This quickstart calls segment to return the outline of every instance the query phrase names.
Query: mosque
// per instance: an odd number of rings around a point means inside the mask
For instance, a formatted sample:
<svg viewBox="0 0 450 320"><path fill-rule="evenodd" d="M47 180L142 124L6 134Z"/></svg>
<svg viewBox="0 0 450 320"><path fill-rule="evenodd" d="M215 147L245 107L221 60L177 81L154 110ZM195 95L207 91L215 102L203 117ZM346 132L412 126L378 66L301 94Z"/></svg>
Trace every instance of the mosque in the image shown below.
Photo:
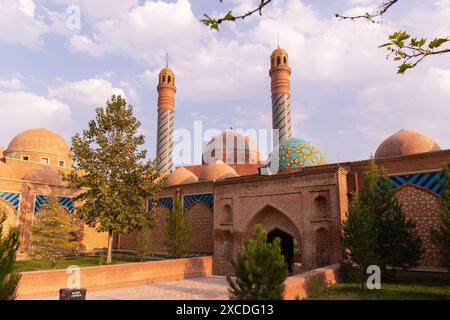
<svg viewBox="0 0 450 320"><path fill-rule="evenodd" d="M282 239L282 252L293 273L339 262L341 230L351 197L362 188L362 178L370 160L328 164L319 148L302 139L292 137L290 95L290 70L288 52L278 47L270 56L270 70L272 101L272 128L279 132L279 143L266 161L262 159L256 143L251 138L238 131L229 130L211 139L203 151L202 164L173 168L172 157L176 85L174 72L166 67L159 73L157 112L158 116L157 139L158 172L167 177L165 187L158 195L158 223L151 232L155 253L165 253L163 230L166 215L173 207L174 197L181 197L191 231L190 250L192 254L213 254L213 273L221 275L232 272L231 260L242 250L245 237L254 230L254 224L261 224L268 232L269 240L278 237ZM49 196L58 197L61 208L70 214L75 213L76 205L72 200L79 190L66 189L59 173L70 169L69 144L57 134L46 129L33 129L18 134L5 149L0 149L0 206L6 207L8 214L7 226L20 225L22 229L22 252L27 250L31 235L28 228ZM438 248L431 241L430 230L439 226L441 212L439 207L443 165L450 162L450 150L442 150L436 142L422 134L407 130L400 130L382 142L375 151L374 157L378 165L386 170L406 216L414 220L425 249L420 262L420 268L434 268L441 266ZM107 243L107 235L96 232L80 222L80 232L83 250L88 251L105 248ZM114 250L134 250L136 245L136 232L124 235L114 235ZM279 171L263 174L263 170L274 164L278 165Z"/></svg>

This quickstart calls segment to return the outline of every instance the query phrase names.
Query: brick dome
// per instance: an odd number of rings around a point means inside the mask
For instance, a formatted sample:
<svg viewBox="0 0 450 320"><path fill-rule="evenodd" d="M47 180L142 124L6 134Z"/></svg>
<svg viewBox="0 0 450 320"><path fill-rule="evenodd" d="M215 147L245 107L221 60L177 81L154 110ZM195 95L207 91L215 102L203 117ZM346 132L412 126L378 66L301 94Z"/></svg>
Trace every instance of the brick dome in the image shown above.
<svg viewBox="0 0 450 320"><path fill-rule="evenodd" d="M180 167L168 175L166 182L166 185L169 186L183 184L189 183L193 183L198 181L198 177L193 173L187 169L183 167Z"/></svg>
<svg viewBox="0 0 450 320"><path fill-rule="evenodd" d="M198 177L198 181L214 181L223 180L230 177L234 177L238 175L234 169L220 160L217 161L208 165L204 165L201 169Z"/></svg>
<svg viewBox="0 0 450 320"><path fill-rule="evenodd" d="M0 178L14 178L14 176L13 172L10 167L6 164L4 162L0 161Z"/></svg>
<svg viewBox="0 0 450 320"><path fill-rule="evenodd" d="M62 185L63 183L62 177L59 173L47 166L42 166L39 168L33 169L26 173L22 180L35 182L53 185Z"/></svg>
<svg viewBox="0 0 450 320"><path fill-rule="evenodd" d="M70 161L70 149L69 145L64 138L54 132L44 128L40 128L38 129L33 129L21 132L12 139L4 153L5 157L21 159L20 158L25 155L32 155L32 159L36 155L33 161L39 162L38 155L44 155L51 158L51 164L57 164L59 160L63 160L67 165Z"/></svg>
<svg viewBox="0 0 450 320"><path fill-rule="evenodd" d="M399 156L428 152L433 151L441 150L440 146L432 139L426 136L416 132L408 130L402 129L393 135L389 137L380 144L375 153L375 158L381 158Z"/></svg>
<svg viewBox="0 0 450 320"><path fill-rule="evenodd" d="M224 132L212 138L207 144L202 156L202 163L205 164L212 163L220 159L223 163L230 164L255 164L261 162L261 157L256 143L252 138L239 131L233 129L229 129Z"/></svg>

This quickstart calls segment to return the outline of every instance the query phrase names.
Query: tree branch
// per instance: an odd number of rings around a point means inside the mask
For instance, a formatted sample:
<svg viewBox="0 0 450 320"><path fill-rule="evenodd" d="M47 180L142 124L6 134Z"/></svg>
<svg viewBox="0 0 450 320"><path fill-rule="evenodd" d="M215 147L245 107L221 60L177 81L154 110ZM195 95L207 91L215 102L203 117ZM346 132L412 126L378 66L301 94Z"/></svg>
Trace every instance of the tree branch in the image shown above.
<svg viewBox="0 0 450 320"><path fill-rule="evenodd" d="M224 22L226 21L230 21L243 20L248 17L256 13L257 11L261 16L262 14L262 9L269 4L273 0L261 0L259 5L254 9L243 14L236 16L234 16L230 10L224 17L220 18L210 17L209 15L205 14L204 15L205 18L200 20L201 22L212 29L219 30L219 25ZM223 2L223 0L218 1Z"/></svg>
<svg viewBox="0 0 450 320"><path fill-rule="evenodd" d="M392 6L398 2L398 0L390 0L388 1L383 3L379 6L378 6L374 12L370 13L366 13L361 15L349 16L342 15L338 13L334 14L337 18L346 20L347 19L354 20L361 19L365 19L371 22L375 23L378 22L373 19L375 18L384 15Z"/></svg>

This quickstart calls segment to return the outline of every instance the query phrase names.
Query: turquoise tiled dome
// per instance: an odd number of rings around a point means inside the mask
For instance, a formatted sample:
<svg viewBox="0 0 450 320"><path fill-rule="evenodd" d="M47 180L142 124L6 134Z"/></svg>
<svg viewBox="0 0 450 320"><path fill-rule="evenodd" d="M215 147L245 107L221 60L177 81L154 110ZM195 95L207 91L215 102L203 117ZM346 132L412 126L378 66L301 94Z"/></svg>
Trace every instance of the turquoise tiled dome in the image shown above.
<svg viewBox="0 0 450 320"><path fill-rule="evenodd" d="M279 149L279 169L288 168L300 168L309 166L313 166L326 164L326 160L318 148L312 145L308 142L304 140L296 138L291 138L281 141L278 147ZM273 151L268 160L268 164L275 160L274 158L275 156Z"/></svg>

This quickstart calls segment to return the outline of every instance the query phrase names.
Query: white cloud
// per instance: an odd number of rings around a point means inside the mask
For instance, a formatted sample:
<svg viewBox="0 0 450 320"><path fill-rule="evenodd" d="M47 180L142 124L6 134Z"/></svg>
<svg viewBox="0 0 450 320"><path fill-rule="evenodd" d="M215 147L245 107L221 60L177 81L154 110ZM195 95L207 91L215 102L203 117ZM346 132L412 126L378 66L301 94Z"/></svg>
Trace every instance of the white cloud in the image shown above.
<svg viewBox="0 0 450 320"><path fill-rule="evenodd" d="M73 127L71 119L71 112L69 106L55 99L51 99L33 93L22 91L6 92L0 91L0 100L2 104L2 128L1 143L5 145L8 143L8 140L21 131L33 128L43 127L52 129L62 134L72 134L67 129Z"/></svg>
<svg viewBox="0 0 450 320"><path fill-rule="evenodd" d="M21 0L17 1L0 1L0 41L4 41L11 44L19 44L36 49L42 45L41 36L49 31L49 28L44 21L36 16L35 8L36 6L33 0Z"/></svg>
<svg viewBox="0 0 450 320"><path fill-rule="evenodd" d="M108 80L94 78L92 79L88 79L75 82L66 82L60 85L51 87L48 89L49 97L55 98L75 104L95 108L93 107L103 106L106 100L110 98L113 94L123 96L121 97L126 97L124 90L113 86Z"/></svg>
<svg viewBox="0 0 450 320"><path fill-rule="evenodd" d="M0 88L2 88L8 90L19 90L24 88L24 85L21 79L15 77L11 79L0 79Z"/></svg>

